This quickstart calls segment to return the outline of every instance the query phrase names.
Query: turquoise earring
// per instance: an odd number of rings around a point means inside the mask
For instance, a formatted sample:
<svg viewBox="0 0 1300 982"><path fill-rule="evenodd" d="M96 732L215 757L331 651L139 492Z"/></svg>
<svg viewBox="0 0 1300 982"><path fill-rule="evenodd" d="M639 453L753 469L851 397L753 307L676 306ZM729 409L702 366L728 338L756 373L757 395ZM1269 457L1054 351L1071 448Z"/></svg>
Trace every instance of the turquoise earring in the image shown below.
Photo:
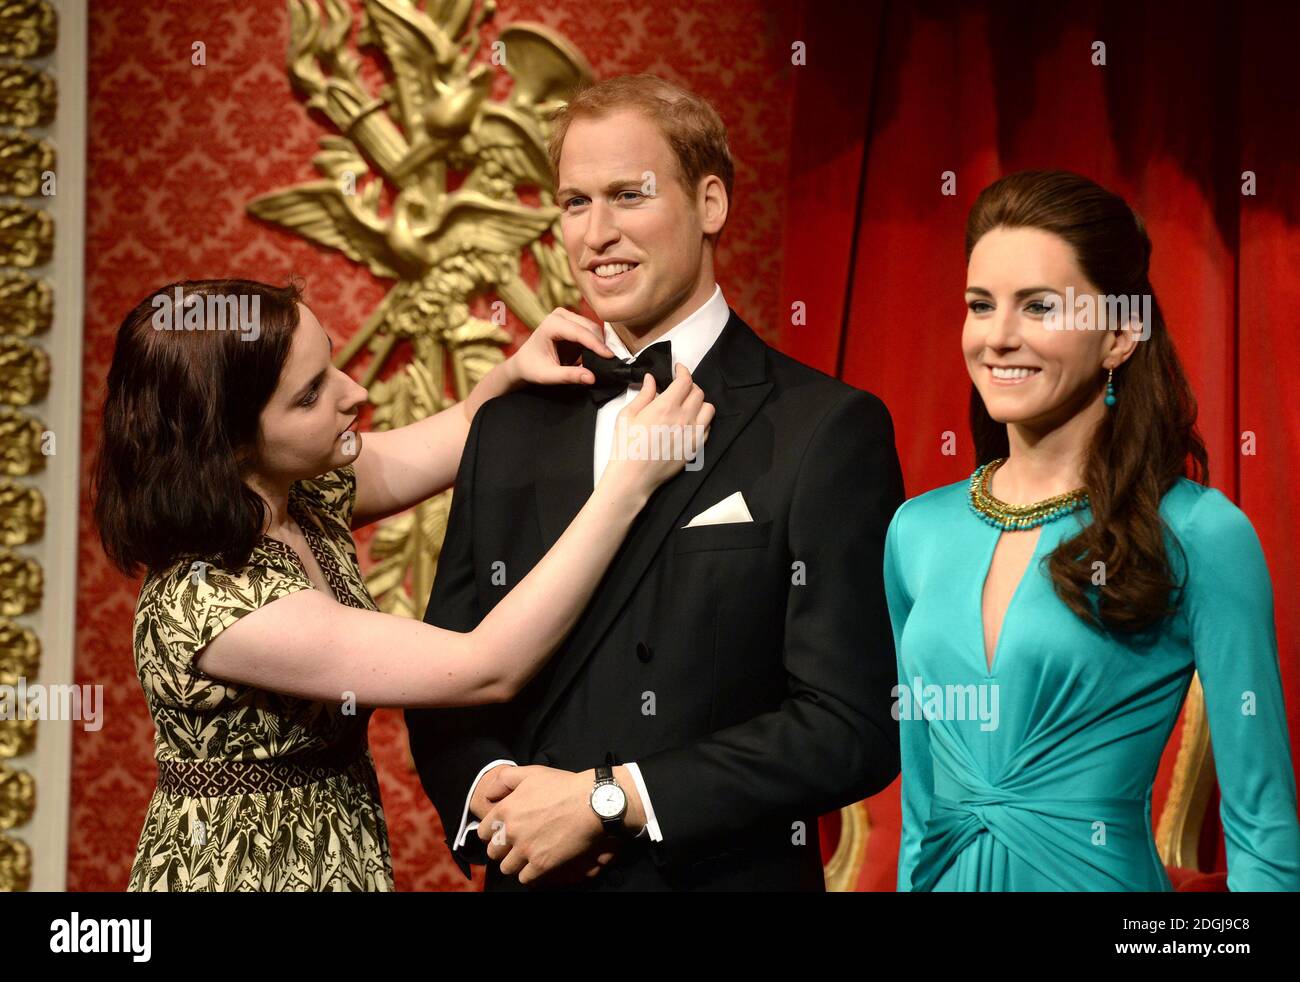
<svg viewBox="0 0 1300 982"><path fill-rule="evenodd" d="M1104 402L1107 407L1113 407L1116 403L1116 398L1113 385L1113 369L1108 369L1108 376L1105 393Z"/></svg>

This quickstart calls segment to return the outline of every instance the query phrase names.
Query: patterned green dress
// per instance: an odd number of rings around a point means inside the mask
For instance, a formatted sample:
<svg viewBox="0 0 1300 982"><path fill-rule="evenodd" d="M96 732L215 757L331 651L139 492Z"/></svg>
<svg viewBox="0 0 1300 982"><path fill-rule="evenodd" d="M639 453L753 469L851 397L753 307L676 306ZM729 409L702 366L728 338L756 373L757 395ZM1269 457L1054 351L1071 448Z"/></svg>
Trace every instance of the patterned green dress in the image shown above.
<svg viewBox="0 0 1300 982"><path fill-rule="evenodd" d="M302 589L316 589L293 548L264 535L244 567L233 571L183 561L143 581L134 623L135 664L156 729L155 752L159 768L159 784L149 804L128 887L131 891L390 891L393 887L388 835L373 764L365 741L370 711L350 705L342 692L338 703L320 703L215 680L194 667L193 658L225 628L256 608ZM293 485L288 503L338 601L358 608L377 609L362 580L350 527L357 483L352 465Z"/></svg>

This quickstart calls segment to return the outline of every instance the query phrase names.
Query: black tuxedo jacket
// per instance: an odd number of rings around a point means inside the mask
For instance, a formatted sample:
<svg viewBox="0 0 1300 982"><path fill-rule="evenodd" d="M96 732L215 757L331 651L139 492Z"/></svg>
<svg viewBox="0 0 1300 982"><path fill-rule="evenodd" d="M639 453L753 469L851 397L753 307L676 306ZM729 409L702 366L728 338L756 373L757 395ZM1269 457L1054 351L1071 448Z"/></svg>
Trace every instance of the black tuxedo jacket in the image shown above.
<svg viewBox="0 0 1300 982"><path fill-rule="evenodd" d="M898 725L890 713L897 671L882 579L885 530L904 493L890 415L878 399L797 362L769 347L733 312L693 376L717 410L699 469L683 471L653 494L571 635L520 695L508 705L406 712L411 747L421 780L453 844L471 781L495 757L577 771L603 764L607 751L640 767L664 840L629 839L612 865L581 889L824 889L816 817L884 789L899 772ZM470 631L552 546L592 492L596 408L585 386L525 389L487 402L476 415L464 451L425 622L458 631ZM691 518L739 490L754 522L684 528ZM473 831L455 858L468 877L470 861L488 863L487 889L527 889L500 872Z"/></svg>

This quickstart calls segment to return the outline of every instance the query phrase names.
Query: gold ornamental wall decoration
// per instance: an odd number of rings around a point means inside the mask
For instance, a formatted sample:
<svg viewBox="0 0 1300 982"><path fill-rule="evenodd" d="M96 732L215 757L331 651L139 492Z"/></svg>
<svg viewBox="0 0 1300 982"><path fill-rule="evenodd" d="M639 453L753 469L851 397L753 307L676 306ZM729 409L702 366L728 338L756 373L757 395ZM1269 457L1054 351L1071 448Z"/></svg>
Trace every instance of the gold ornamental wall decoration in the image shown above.
<svg viewBox="0 0 1300 982"><path fill-rule="evenodd" d="M42 656L41 637L16 619L36 613L42 605L45 572L38 560L18 550L40 543L45 534L46 500L39 489L14 477L30 477L45 470L43 444L46 428L31 408L48 396L52 370L50 355L32 339L50 331L54 295L49 282L18 269L0 269L0 475L0 534L0 685L12 687L37 680ZM47 0L0 0L0 126L9 127L0 132L0 195L32 201L0 201L0 266L28 268L49 264L55 249L54 220L41 201L51 192L57 157L52 143L23 129L49 125L57 116L58 89L53 75L20 59L40 58L54 52L58 37L58 13ZM33 853L25 838L37 806L37 786L29 758L37 751L37 721L7 711L0 720L0 892L26 891L32 884Z"/></svg>
<svg viewBox="0 0 1300 982"><path fill-rule="evenodd" d="M290 0L289 76L294 89L338 131L322 138L312 164L324 178L267 194L250 201L248 212L346 256L395 284L334 360L340 369L369 353L359 381L370 389L373 429L398 428L438 411L464 396L504 356L506 308L531 330L556 306L576 306L579 301L559 236L555 189L546 151L547 116L593 75L584 57L562 37L541 25L517 23L503 27L490 47L480 46L480 29L496 15L494 0L363 0L356 47L375 50L392 82L373 94L362 81L360 55L348 44L356 24L347 0ZM430 592L451 499L447 492L379 525L371 544L367 585L382 611L412 616ZM509 74L513 84L507 100L489 98L497 68ZM380 375L405 344L411 349L410 362L386 379ZM535 272L536 287L524 280L524 256ZM493 312L488 319L472 316L475 301Z"/></svg>

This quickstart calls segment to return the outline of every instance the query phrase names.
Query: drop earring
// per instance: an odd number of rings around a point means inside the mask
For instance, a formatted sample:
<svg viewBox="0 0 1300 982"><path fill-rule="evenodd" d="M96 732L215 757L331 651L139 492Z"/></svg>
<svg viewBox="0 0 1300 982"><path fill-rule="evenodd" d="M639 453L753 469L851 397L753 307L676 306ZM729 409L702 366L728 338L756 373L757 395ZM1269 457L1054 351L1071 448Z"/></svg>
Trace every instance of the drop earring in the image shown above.
<svg viewBox="0 0 1300 982"><path fill-rule="evenodd" d="M1105 393L1104 402L1107 407L1113 407L1116 403L1116 398L1113 385L1113 369L1108 369L1108 376Z"/></svg>

